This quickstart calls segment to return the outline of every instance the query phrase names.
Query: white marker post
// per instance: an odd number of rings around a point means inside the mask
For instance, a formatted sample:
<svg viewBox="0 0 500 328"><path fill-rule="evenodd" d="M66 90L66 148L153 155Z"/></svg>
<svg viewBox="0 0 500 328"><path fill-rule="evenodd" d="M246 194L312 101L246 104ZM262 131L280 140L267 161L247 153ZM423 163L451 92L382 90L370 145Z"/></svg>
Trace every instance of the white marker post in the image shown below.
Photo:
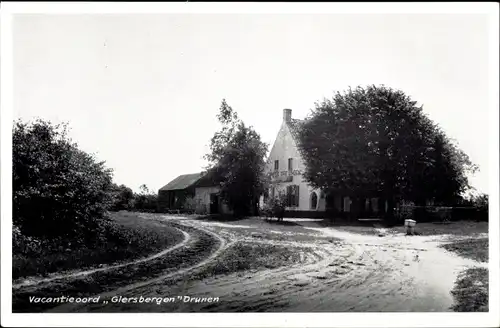
<svg viewBox="0 0 500 328"><path fill-rule="evenodd" d="M411 219L406 219L405 221L406 233L412 235L414 234L414 228L416 224L416 221Z"/></svg>

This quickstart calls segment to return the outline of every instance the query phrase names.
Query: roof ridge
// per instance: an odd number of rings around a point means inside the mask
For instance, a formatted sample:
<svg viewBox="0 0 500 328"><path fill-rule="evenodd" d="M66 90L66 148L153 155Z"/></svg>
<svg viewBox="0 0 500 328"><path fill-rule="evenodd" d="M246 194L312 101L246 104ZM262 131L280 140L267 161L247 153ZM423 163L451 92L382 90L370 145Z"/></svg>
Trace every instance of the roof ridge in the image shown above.
<svg viewBox="0 0 500 328"><path fill-rule="evenodd" d="M188 188L190 186L196 182L203 176L203 172L199 172L197 173L181 174L172 180L167 184L161 188L159 189L162 190L180 190Z"/></svg>

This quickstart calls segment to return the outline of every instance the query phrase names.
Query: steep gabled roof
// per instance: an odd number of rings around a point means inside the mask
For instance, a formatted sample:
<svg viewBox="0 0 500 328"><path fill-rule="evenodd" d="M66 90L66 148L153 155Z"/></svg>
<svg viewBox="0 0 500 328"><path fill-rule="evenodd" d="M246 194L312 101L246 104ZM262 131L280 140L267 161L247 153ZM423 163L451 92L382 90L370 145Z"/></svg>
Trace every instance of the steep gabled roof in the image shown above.
<svg viewBox="0 0 500 328"><path fill-rule="evenodd" d="M299 138L299 133L303 123L305 122L305 120L293 119L291 119L287 124L294 139L296 143L298 142Z"/></svg>
<svg viewBox="0 0 500 328"><path fill-rule="evenodd" d="M299 139L299 133L303 123L305 123L305 120L295 119L290 119L290 121L287 121L286 124L294 142L297 147L298 147ZM268 162L269 164L270 156L274 148L274 146L278 137L277 136L273 144L273 145L269 151L268 155L267 153L265 160L267 164ZM299 152L300 154L300 150L299 148Z"/></svg>
<svg viewBox="0 0 500 328"><path fill-rule="evenodd" d="M203 173L195 173L193 174L189 174L181 175L176 178L160 189L160 191L178 190L182 190L186 189L191 186L199 180L203 175Z"/></svg>

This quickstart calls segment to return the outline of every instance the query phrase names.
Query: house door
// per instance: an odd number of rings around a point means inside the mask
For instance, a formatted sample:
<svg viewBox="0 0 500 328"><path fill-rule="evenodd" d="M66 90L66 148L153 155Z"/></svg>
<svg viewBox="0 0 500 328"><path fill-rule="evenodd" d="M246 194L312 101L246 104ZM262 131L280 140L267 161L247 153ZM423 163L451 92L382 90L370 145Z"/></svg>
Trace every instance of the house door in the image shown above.
<svg viewBox="0 0 500 328"><path fill-rule="evenodd" d="M219 204L219 196L216 194L211 194L210 197L210 214L218 214Z"/></svg>

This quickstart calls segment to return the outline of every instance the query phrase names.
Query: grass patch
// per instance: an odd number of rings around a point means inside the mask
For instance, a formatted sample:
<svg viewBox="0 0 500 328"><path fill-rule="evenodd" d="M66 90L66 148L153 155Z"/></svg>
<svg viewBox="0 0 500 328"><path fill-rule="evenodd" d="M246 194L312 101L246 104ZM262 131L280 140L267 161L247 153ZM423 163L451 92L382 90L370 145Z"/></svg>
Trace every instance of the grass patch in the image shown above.
<svg viewBox="0 0 500 328"><path fill-rule="evenodd" d="M17 290L13 290L13 312L31 313L44 311L57 306L59 304L49 303L29 303L29 296L42 297L58 297L62 295L70 297L88 297L92 296L116 289L123 286L157 277L163 274L191 266L196 263L209 256L218 245L211 235L199 231L193 228L183 226L182 228L189 233L196 236L196 241L191 244L189 248L181 248L171 253L151 261L138 264L105 271L98 272L84 277L69 279L61 279L42 286L30 286Z"/></svg>
<svg viewBox="0 0 500 328"><path fill-rule="evenodd" d="M199 215L195 217L195 219L207 221L222 222L229 222L245 220L247 218L243 217L237 217L233 215L229 214L210 214L208 215Z"/></svg>
<svg viewBox="0 0 500 328"><path fill-rule="evenodd" d="M266 240L278 241L291 242L306 242L329 241L333 240L337 241L341 240L337 238L327 237L312 233L305 230L296 231L278 230L267 230L260 228L249 228L245 229L239 229L234 232L239 236L261 240L259 239Z"/></svg>
<svg viewBox="0 0 500 328"><path fill-rule="evenodd" d="M457 312L488 312L488 290L489 285L488 274L488 269L476 267L467 269L461 272L458 277L452 292L454 299L454 304L451 308ZM455 252L461 256L467 258L481 262L487 262L489 245L488 238L482 239L473 239L455 242L443 245L442 247L449 251Z"/></svg>
<svg viewBox="0 0 500 328"><path fill-rule="evenodd" d="M372 236L374 235L378 235L378 231L373 227L363 226L331 226L335 229L342 231L359 234L364 235L368 235Z"/></svg>
<svg viewBox="0 0 500 328"><path fill-rule="evenodd" d="M453 243L443 245L442 247L449 251L454 252L458 254L463 257L475 260L481 262L488 262L488 255L489 243L487 238L482 239L476 239L462 241L458 241Z"/></svg>
<svg viewBox="0 0 500 328"><path fill-rule="evenodd" d="M299 254L299 250L295 248L292 250L286 247L273 245L258 244L238 242L226 250L214 261L208 265L201 271L191 276L191 279L196 280L222 275L251 270L266 269L272 269L288 265L299 262L300 258Z"/></svg>
<svg viewBox="0 0 500 328"><path fill-rule="evenodd" d="M472 236L484 233L488 233L488 222L458 221L444 224L440 222L436 223L417 223L414 229L414 234L424 236L448 235L459 236ZM364 235L378 235L378 232L376 228L382 228L385 226L380 223L375 223L371 226L367 224L365 226L352 224L352 225L340 225L331 224L330 227L334 227L336 229ZM406 234L406 227L402 225L385 229L388 234Z"/></svg>
<svg viewBox="0 0 500 328"><path fill-rule="evenodd" d="M104 240L92 246L75 245L70 247L47 243L23 252L13 252L13 280L29 276L47 276L48 274L75 269L84 269L119 262L132 260L147 256L160 251L181 241L183 237L181 232L169 226L153 220L142 219L136 214L124 212L111 214L111 222L104 234Z"/></svg>
<svg viewBox="0 0 500 328"><path fill-rule="evenodd" d="M461 273L458 278L454 288L451 292L454 298L454 304L451 308L457 312L488 312L488 292L489 288L488 277L488 270L484 268L469 268Z"/></svg>
<svg viewBox="0 0 500 328"><path fill-rule="evenodd" d="M448 224L436 223L417 223L415 227L415 232L422 236L443 235L468 236L475 235L488 232L488 222L460 221L456 221ZM405 233L407 229L403 226L397 226L390 229L396 233Z"/></svg>

